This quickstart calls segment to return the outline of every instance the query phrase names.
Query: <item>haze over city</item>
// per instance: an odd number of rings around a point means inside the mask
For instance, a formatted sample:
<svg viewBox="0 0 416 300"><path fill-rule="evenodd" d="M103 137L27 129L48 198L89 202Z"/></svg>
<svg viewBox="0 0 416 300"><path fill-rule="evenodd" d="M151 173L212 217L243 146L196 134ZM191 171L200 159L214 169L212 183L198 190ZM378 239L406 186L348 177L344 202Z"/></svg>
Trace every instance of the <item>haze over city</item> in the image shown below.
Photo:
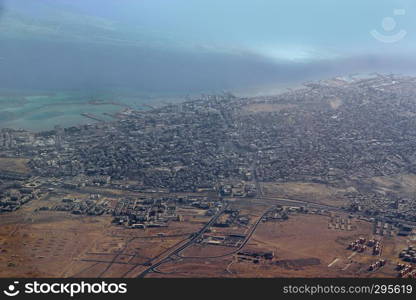
<svg viewBox="0 0 416 300"><path fill-rule="evenodd" d="M379 71L390 73L411 73L416 63L413 53L416 49L414 10L416 5L412 0L392 1L371 1L292 0L274 1L270 0L252 1L248 0L212 1L163 0L143 1L126 0L121 2L114 0L8 0L3 3L4 9L0 26L1 48L0 87L14 88L59 89L101 89L126 88L148 92L185 93L230 90L236 91L259 86L273 86L297 83L311 79L318 79L334 75ZM409 32L405 38L396 43L382 43L369 34L374 29L387 35L394 34L403 29ZM381 23L385 17L393 17L397 23L390 33L384 30ZM405 15L394 16L394 9L404 9Z"/></svg>
<svg viewBox="0 0 416 300"><path fill-rule="evenodd" d="M416 2L409 0L277 0L140 0L0 0L0 278L96 278L100 290L113 278L286 278L304 278L291 287L307 286L308 278L416 278L416 36ZM369 294L377 285L359 280L361 286L336 285L330 280L328 286L350 294ZM412 294L413 285L378 285L390 294ZM20 292L15 281L0 290L12 296ZM220 290L206 284L199 291L212 290L222 295ZM152 294L161 289L174 293L159 282ZM141 288L142 281L132 281L131 288ZM274 296L280 291L273 281ZM112 287L120 292L120 285L114 283Z"/></svg>

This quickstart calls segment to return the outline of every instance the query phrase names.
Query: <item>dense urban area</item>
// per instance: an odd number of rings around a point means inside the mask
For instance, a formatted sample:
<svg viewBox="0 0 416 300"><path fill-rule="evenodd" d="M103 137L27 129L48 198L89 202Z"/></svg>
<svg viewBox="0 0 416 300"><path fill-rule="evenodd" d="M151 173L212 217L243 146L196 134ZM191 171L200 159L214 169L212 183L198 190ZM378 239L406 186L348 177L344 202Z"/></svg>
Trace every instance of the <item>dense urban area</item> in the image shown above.
<svg viewBox="0 0 416 300"><path fill-rule="evenodd" d="M416 77L375 75L363 78L350 77L307 83L303 87L272 96L242 98L229 93L218 95L205 95L176 104L171 104L142 111L127 109L119 113L113 122L100 122L36 133L23 130L0 129L0 212L7 230L0 230L0 251L8 251L7 229L28 239L19 257L9 257L2 262L21 276L18 265L44 259L46 253L39 253L47 231L50 237L53 228L47 226L49 217L60 226L70 226L63 222L84 222L96 220L83 231L91 230L103 222L104 231L84 238L76 255L69 256L71 267L62 275L51 272L59 263L59 253L69 238L58 245L47 270L41 271L41 262L27 272L38 276L135 277L156 276L177 277L194 277L347 276L416 277L416 252L413 245L416 223ZM22 224L41 227L42 237L27 234ZM309 249L308 239L322 244L322 251ZM325 256L325 251L336 251Z"/></svg>

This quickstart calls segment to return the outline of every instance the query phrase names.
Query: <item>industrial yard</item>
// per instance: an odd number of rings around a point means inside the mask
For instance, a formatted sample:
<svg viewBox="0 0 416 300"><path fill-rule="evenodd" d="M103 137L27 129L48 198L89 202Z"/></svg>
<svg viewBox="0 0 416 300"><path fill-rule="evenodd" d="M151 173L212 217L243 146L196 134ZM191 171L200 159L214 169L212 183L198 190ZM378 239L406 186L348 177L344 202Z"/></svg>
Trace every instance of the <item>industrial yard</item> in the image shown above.
<svg viewBox="0 0 416 300"><path fill-rule="evenodd" d="M100 215L82 214L65 211L38 209L48 204L52 206L62 201L50 195L25 205L23 209L2 216L0 230L2 276L31 277L200 277L396 277L399 273L397 264L406 263L403 249L411 245L410 239L399 235L385 236L375 234L374 228L385 226L362 216L353 216L347 212L315 208L310 205L305 206L285 205L285 201L278 198L261 200L253 207L253 199L229 199L220 210L212 215L205 209L184 205L175 210L182 216L168 222L166 226L150 226L142 227L114 222L114 216L110 213ZM352 249L351 244L358 243L363 238L366 244L374 239L381 242L382 252L375 255L371 246L364 250ZM243 224L237 218L231 223L225 222L238 211L243 217ZM387 264L369 271L370 266L382 258ZM75 194L71 197L88 200L90 196L82 193ZM108 203L117 202L117 196L107 197Z"/></svg>

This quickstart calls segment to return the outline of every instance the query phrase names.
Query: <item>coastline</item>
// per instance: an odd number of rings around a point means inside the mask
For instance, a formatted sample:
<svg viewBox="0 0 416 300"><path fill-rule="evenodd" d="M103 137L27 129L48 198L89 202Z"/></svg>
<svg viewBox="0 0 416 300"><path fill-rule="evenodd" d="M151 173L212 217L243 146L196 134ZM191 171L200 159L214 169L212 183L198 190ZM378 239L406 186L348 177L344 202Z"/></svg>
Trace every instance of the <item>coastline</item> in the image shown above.
<svg viewBox="0 0 416 300"><path fill-rule="evenodd" d="M72 92L58 91L24 91L20 92L2 89L0 93L0 115L11 118L0 120L0 129L21 129L36 132L51 130L57 125L64 127L83 125L104 121L113 121L126 110L146 110L166 105L184 102L190 97L197 97L203 94L217 94L225 91L195 93L191 95L180 95L176 93L157 95L137 96L131 95L127 97L115 96L109 91L107 96L104 92L99 92L100 96L89 98L85 95L77 95ZM348 80L355 78L371 77L378 73L361 73L341 76L334 76L323 79L316 78L308 81L296 81L289 83L271 83L231 90L230 92L238 97L245 98L250 98L277 95L304 88L307 83L314 82L330 81L335 79ZM10 96L10 100L4 100Z"/></svg>

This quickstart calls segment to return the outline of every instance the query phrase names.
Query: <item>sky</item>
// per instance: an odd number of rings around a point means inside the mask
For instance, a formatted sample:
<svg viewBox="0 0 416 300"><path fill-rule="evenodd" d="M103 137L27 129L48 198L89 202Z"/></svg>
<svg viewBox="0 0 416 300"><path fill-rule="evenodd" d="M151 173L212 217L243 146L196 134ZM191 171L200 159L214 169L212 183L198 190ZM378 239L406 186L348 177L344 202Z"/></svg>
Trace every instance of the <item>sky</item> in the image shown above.
<svg viewBox="0 0 416 300"><path fill-rule="evenodd" d="M409 0L192 0L3 0L3 12L0 16L0 88L78 89L104 89L125 88L151 92L181 93L190 92L226 90L236 90L265 85L277 85L361 72L412 73L416 66L415 52L416 48L416 1Z"/></svg>

